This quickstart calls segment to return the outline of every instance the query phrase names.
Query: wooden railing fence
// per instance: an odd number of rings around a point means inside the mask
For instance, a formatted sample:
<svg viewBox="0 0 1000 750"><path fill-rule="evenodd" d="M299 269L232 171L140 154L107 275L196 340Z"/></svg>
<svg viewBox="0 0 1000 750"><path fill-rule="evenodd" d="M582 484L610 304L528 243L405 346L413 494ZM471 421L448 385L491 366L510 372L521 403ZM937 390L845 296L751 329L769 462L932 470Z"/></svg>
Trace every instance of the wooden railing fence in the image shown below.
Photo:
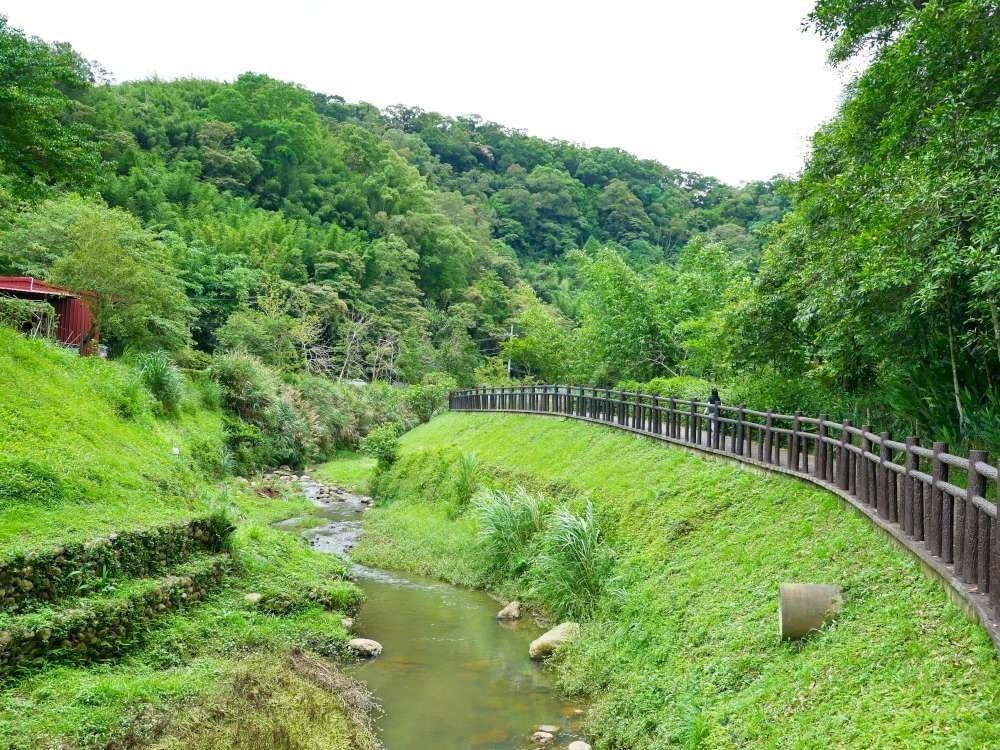
<svg viewBox="0 0 1000 750"><path fill-rule="evenodd" d="M532 386L484 387L454 391L449 395L449 408L458 411L489 411L555 415L601 423L805 479L837 493L912 552L959 596L960 603L984 625L1000 651L1000 534L997 530L997 505L988 498L1000 496L1000 472L983 451L971 450L966 457L950 453L944 442L922 447L915 436L895 441L888 432L873 433L871 426L832 421L825 416L788 415L737 406L574 385L540 385Z"/></svg>

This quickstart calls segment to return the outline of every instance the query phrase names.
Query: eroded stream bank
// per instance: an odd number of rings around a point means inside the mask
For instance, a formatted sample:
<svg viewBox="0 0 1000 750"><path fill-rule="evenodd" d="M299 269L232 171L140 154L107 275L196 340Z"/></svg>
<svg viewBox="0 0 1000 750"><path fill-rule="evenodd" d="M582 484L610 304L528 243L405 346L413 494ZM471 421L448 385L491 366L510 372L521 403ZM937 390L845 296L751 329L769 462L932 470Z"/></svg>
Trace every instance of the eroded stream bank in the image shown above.
<svg viewBox="0 0 1000 750"><path fill-rule="evenodd" d="M355 576L368 597L353 628L359 635L379 641L384 647L383 655L354 667L354 675L367 683L384 709L376 724L387 750L411 750L415 748L458 747L524 750L537 747L530 735L543 724L560 727L552 747L564 748L573 740L582 738L580 706L560 700L543 668L528 658L528 644L542 631L527 619L507 624L495 620L499 605L486 594L435 581L353 565ZM302 531L318 551L346 556L362 534L361 520L367 499L340 490L324 493L319 485L308 478L300 483L326 523Z"/></svg>

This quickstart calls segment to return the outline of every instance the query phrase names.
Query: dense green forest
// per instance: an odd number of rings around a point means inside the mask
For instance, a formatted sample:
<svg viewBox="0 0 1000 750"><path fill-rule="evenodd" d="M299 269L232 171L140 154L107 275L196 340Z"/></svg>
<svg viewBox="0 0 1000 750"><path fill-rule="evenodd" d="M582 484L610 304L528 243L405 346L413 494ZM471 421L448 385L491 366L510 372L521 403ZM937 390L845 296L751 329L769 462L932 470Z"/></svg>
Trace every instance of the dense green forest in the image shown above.
<svg viewBox="0 0 1000 750"><path fill-rule="evenodd" d="M872 62L848 87L837 116L814 135L811 158L801 175L736 187L614 150L543 140L474 116L453 117L402 106L379 109L249 72L230 83L196 80L99 83L95 69L67 46L31 38L0 19L0 273L29 274L96 293L95 319L112 354L164 350L183 368L204 369L218 352L246 351L287 379L315 375L374 381L495 383L513 379L617 385L702 397L710 383L722 386L724 399L760 406L865 417L905 431L1000 446L1000 158L1000 12L987 0L915 3L819 1L805 25L831 42L833 64L867 53Z"/></svg>

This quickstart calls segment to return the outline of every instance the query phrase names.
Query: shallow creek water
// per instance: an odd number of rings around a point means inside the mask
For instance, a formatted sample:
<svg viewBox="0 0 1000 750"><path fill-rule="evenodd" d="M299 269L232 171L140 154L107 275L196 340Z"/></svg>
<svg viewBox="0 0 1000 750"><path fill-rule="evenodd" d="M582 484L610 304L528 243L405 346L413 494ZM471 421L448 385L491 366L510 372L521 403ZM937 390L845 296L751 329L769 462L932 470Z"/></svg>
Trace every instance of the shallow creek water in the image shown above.
<svg viewBox="0 0 1000 750"><path fill-rule="evenodd" d="M529 737L541 724L560 726L553 748L565 748L573 739L581 739L579 707L559 699L542 667L527 658L528 644L542 631L528 620L503 625L494 618L501 605L483 593L421 578L354 565L353 573L367 597L353 628L359 636L378 640L385 649L380 657L360 663L352 673L368 684L384 710L377 723L387 750L435 750L439 748L488 748L500 750L524 750L537 747ZM362 535L361 518L366 506L362 497L339 491L331 503L317 498L319 486L304 480L304 490L317 506L317 514L330 522L303 532L317 550L345 556Z"/></svg>

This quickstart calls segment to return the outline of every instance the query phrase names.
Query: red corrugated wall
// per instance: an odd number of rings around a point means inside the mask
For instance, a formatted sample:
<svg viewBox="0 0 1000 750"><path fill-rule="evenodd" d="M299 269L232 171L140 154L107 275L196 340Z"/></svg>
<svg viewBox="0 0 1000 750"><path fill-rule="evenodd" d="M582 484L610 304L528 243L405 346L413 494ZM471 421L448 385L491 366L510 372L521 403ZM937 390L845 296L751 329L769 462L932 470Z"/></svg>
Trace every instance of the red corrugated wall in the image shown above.
<svg viewBox="0 0 1000 750"><path fill-rule="evenodd" d="M68 297L51 300L59 318L56 337L59 341L79 347L90 332L92 324L92 316L84 301L78 298ZM80 353L87 356L96 352L100 338L94 337Z"/></svg>

